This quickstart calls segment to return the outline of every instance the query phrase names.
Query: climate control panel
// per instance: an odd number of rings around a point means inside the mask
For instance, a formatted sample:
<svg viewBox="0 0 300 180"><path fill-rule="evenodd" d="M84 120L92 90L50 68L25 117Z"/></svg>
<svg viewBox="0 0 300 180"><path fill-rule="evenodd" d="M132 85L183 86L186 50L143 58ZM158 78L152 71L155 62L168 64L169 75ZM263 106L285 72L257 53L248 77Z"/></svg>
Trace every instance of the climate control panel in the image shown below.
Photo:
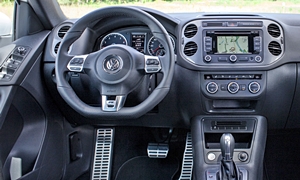
<svg viewBox="0 0 300 180"><path fill-rule="evenodd" d="M244 74L236 73L223 73L217 72L219 73L202 73L201 76L202 82L201 84L203 93L211 97L225 97L223 98L232 97L255 97L261 94L265 86L265 72L242 73Z"/></svg>

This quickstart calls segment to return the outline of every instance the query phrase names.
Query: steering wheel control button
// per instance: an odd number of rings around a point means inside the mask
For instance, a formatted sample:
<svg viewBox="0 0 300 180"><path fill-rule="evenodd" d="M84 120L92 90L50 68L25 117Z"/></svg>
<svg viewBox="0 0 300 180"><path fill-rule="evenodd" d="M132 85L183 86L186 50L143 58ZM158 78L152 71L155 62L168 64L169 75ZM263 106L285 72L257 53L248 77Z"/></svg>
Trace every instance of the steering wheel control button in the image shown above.
<svg viewBox="0 0 300 180"><path fill-rule="evenodd" d="M111 55L106 57L103 63L103 68L107 73L111 74L115 74L120 71L123 67L123 61L121 57L115 55Z"/></svg>
<svg viewBox="0 0 300 180"><path fill-rule="evenodd" d="M216 159L216 155L213 153L209 153L207 156L208 160L210 161L214 161Z"/></svg>
<svg viewBox="0 0 300 180"><path fill-rule="evenodd" d="M261 88L259 83L257 82L251 82L248 87L249 91L254 94L258 93L260 91L260 87Z"/></svg>
<svg viewBox="0 0 300 180"><path fill-rule="evenodd" d="M228 85L228 91L232 94L234 94L238 92L239 90L239 84L236 82L230 82Z"/></svg>
<svg viewBox="0 0 300 180"><path fill-rule="evenodd" d="M159 65L159 61L156 59L148 59L146 63L148 65Z"/></svg>
<svg viewBox="0 0 300 180"><path fill-rule="evenodd" d="M160 71L161 69L161 64L159 58L156 56L151 56L145 55L145 69L146 73L156 73Z"/></svg>
<svg viewBox="0 0 300 180"><path fill-rule="evenodd" d="M204 61L207 62L211 62L212 59L210 55L206 55L204 58Z"/></svg>
<svg viewBox="0 0 300 180"><path fill-rule="evenodd" d="M218 85L214 82L209 82L206 87L206 90L211 94L213 94L217 92L218 90Z"/></svg>
<svg viewBox="0 0 300 180"><path fill-rule="evenodd" d="M229 60L234 63L235 62L237 61L237 56L235 55L230 55Z"/></svg>
<svg viewBox="0 0 300 180"><path fill-rule="evenodd" d="M88 55L82 55L80 56L74 56L69 62L67 66L68 70L74 72L81 72L83 69L83 65L87 56Z"/></svg>
<svg viewBox="0 0 300 180"><path fill-rule="evenodd" d="M238 155L238 159L242 162L246 162L248 160L249 156L246 152L240 152Z"/></svg>
<svg viewBox="0 0 300 180"><path fill-rule="evenodd" d="M256 56L254 59L255 61L259 63L263 61L262 60L261 56Z"/></svg>

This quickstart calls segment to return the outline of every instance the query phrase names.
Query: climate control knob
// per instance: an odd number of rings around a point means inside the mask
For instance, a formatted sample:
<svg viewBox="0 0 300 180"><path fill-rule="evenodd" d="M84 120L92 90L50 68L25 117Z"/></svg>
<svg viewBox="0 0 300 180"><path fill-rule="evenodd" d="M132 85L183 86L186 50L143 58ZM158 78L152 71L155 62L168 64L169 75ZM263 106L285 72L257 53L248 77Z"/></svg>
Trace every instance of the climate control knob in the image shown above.
<svg viewBox="0 0 300 180"><path fill-rule="evenodd" d="M237 60L237 56L235 55L230 55L229 60L232 62L236 62Z"/></svg>
<svg viewBox="0 0 300 180"><path fill-rule="evenodd" d="M218 91L218 87L217 83L213 82L209 82L206 87L206 90L211 94L213 94L217 92Z"/></svg>
<svg viewBox="0 0 300 180"><path fill-rule="evenodd" d="M239 84L236 82L230 82L227 87L228 91L232 94L234 94L238 92L239 90Z"/></svg>
<svg viewBox="0 0 300 180"><path fill-rule="evenodd" d="M259 83L257 82L251 82L248 87L249 91L254 94L258 93L260 91L260 87L261 88Z"/></svg>

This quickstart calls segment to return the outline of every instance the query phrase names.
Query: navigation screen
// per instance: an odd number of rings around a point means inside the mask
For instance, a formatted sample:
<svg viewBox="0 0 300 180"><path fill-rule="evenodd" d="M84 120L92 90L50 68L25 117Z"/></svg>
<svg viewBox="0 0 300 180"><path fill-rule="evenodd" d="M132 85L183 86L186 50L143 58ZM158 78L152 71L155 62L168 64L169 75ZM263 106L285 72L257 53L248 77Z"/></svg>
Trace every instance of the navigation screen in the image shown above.
<svg viewBox="0 0 300 180"><path fill-rule="evenodd" d="M245 53L249 53L248 42L248 36L217 36L217 51L218 53L227 54L232 54Z"/></svg>
<svg viewBox="0 0 300 180"><path fill-rule="evenodd" d="M138 51L142 53L145 53L145 34L134 34L136 33L132 34L132 47Z"/></svg>

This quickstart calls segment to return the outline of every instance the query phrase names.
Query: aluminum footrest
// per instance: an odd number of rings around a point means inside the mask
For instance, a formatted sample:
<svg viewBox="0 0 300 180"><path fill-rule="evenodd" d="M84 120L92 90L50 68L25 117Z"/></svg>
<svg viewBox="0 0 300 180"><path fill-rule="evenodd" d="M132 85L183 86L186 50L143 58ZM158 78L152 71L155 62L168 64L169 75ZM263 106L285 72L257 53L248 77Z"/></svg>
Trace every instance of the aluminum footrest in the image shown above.
<svg viewBox="0 0 300 180"><path fill-rule="evenodd" d="M190 132L187 133L185 149L183 159L181 173L179 180L191 180L192 178L193 160L192 142L192 137Z"/></svg>
<svg viewBox="0 0 300 180"><path fill-rule="evenodd" d="M114 129L112 128L107 128L103 129L98 129L97 132L96 139L95 152L93 166L92 176L92 180L109 180L110 178L111 163L112 157L112 149L114 134Z"/></svg>

